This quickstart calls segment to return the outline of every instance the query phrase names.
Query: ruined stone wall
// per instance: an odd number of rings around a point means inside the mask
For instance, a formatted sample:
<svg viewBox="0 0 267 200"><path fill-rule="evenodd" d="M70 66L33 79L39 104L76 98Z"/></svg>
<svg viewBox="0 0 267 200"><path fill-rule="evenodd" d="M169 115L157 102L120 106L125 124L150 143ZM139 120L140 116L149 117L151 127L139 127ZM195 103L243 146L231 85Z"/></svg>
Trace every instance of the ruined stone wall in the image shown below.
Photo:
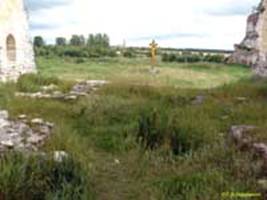
<svg viewBox="0 0 267 200"><path fill-rule="evenodd" d="M260 19L259 24L260 28L259 26L260 38L260 51L263 52L267 52L267 9L266 11L267 5L267 1L265 0L262 3L262 7L260 11L260 15L261 19Z"/></svg>
<svg viewBox="0 0 267 200"><path fill-rule="evenodd" d="M249 16L247 22L247 26L246 35L243 41L239 44L235 46L235 51L230 58L230 62L244 64L251 66L255 73L261 76L267 76L267 0L262 0L259 5L256 11Z"/></svg>
<svg viewBox="0 0 267 200"><path fill-rule="evenodd" d="M256 62L252 64L252 67L255 73L261 76L267 76L267 0L262 0L260 4L258 9L259 15L260 17L258 21L259 27L258 31L259 35L259 45L257 58Z"/></svg>
<svg viewBox="0 0 267 200"><path fill-rule="evenodd" d="M233 55L232 56L232 62L237 63L248 65L252 65L257 62L260 45L260 33L259 35L260 29L260 17L261 19L260 13L257 12L250 15L247 20L247 26L245 38L243 40L240 44L235 45L235 51Z"/></svg>
<svg viewBox="0 0 267 200"><path fill-rule="evenodd" d="M36 70L34 59L33 47L30 41L29 33L28 28L28 20L26 12L25 12L23 0L0 0L0 81L16 80L21 74L30 73L37 71ZM15 53L16 57L14 62L10 62L7 55L7 38L10 34L15 40Z"/></svg>

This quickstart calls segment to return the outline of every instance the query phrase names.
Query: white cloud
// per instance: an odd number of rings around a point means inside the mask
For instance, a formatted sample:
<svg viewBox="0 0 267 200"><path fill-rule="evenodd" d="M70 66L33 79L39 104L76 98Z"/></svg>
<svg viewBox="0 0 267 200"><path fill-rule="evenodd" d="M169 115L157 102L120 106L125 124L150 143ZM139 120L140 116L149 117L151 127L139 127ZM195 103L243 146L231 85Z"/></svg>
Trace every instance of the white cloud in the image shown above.
<svg viewBox="0 0 267 200"><path fill-rule="evenodd" d="M50 40L58 36L70 37L70 35L75 33L87 35L89 33L105 32L110 36L112 44L121 44L125 38L127 45L135 45L146 46L153 37L158 38L158 43L162 46L177 47L208 48L231 49L234 43L240 42L244 34L246 23L246 18L250 11L253 5L257 5L259 0L186 0L114 0L110 1L104 0L71 0L68 4L57 6L31 12L31 24L36 28L32 29L32 35L41 35Z"/></svg>

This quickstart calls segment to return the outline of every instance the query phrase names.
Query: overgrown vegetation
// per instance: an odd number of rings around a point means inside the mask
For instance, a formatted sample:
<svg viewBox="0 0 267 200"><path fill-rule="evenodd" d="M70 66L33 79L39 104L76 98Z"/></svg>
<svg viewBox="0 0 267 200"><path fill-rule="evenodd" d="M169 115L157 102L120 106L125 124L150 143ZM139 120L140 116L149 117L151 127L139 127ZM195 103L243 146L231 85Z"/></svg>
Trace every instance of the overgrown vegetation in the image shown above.
<svg viewBox="0 0 267 200"><path fill-rule="evenodd" d="M138 141L140 141L142 145L144 145L145 149L149 149L153 150L164 146L165 150L169 151L175 155L182 155L186 154L191 153L197 149L198 147L203 146L207 142L204 134L202 133L206 130L201 130L201 126L195 127L193 123L189 120L188 123L181 123L176 114L168 111L168 115L166 112L162 111L160 112L155 110L151 113L148 111L144 112L141 116L139 120L139 126L137 136Z"/></svg>
<svg viewBox="0 0 267 200"><path fill-rule="evenodd" d="M249 68L243 66L235 65L199 63L193 63L189 64L183 63L167 63L158 61L156 68L160 71L156 76L153 76L150 71L150 58L144 57L130 58L132 59L118 57L112 58L95 58L93 59L83 58L82 62L77 63L77 58L71 58L67 57L63 58L53 57L49 58L43 57L38 57L37 62L39 66L39 72L45 76L56 76L65 80L88 79L106 79L111 81L122 80L122 79L130 83L136 83L148 85L160 85L183 88L211 88L238 81L243 78L247 78L249 75Z"/></svg>
<svg viewBox="0 0 267 200"><path fill-rule="evenodd" d="M36 55L40 56L49 57L56 57L54 56L63 57L83 58L98 58L104 56L110 57L114 57L116 56L116 52L114 49L108 48L104 48L100 47L98 48L83 46L85 47L73 46L59 46L47 45L49 46L37 47L36 46L35 51Z"/></svg>
<svg viewBox="0 0 267 200"><path fill-rule="evenodd" d="M219 54L213 54L215 55L210 54L204 55L202 53L192 54L189 52L183 52L183 54L181 55L176 54L172 53L164 53L162 56L162 61L165 62L174 62L187 63L204 62L225 63L226 59L223 55Z"/></svg>
<svg viewBox="0 0 267 200"><path fill-rule="evenodd" d="M180 65L176 63L159 63L160 74L156 76L149 73L149 59L109 60L100 59L77 64L75 60L49 59L43 57L38 59L40 74L23 76L16 84L0 85L0 107L9 110L12 118L22 113L32 117L41 117L56 124L54 133L42 151L48 155L28 157L12 154L2 159L0 165L0 196L9 199L136 199L160 199L164 200L179 199L188 200L201 199L220 199L222 192L257 192L257 180L261 172L261 164L255 156L238 151L232 146L226 146L225 139L230 126L241 124L256 125L261 129L257 136L265 142L267 111L266 102L267 80L250 79L249 70L241 66L229 66L217 64L200 64ZM36 91L44 85L54 84L62 88L69 88L73 79L78 78L104 78L112 82L90 96L82 98L74 103L52 100L37 100L13 97L15 91ZM49 156L54 150L65 150L72 158L65 163L55 163ZM198 95L204 96L204 101L197 104L193 102ZM209 80L209 84L201 82L203 76ZM219 79L211 78L215 76Z"/></svg>
<svg viewBox="0 0 267 200"><path fill-rule="evenodd" d="M42 90L42 86L47 86L52 85L57 86L60 91L69 91L74 82L70 81L63 81L54 76L47 76L32 74L24 74L26 75L22 75L18 80L16 85L16 89L20 92L39 92Z"/></svg>
<svg viewBox="0 0 267 200"><path fill-rule="evenodd" d="M86 198L87 199L91 198L91 194L86 194L87 181L86 174L80 166L71 159L67 159L62 162L56 162L48 156L43 155L30 157L26 157L25 155L17 154L11 154L0 159L0 195L1 199L9 200L18 199L32 200L39 199L39 200L46 199L62 199L67 200L77 199L77 200Z"/></svg>

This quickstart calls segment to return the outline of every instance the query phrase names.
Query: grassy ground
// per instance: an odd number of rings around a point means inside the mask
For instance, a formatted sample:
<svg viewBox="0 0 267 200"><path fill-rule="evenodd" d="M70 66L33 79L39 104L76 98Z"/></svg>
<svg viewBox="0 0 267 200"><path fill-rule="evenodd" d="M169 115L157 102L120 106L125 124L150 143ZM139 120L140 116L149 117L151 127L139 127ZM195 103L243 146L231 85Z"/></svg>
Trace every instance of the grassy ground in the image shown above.
<svg viewBox="0 0 267 200"><path fill-rule="evenodd" d="M0 89L0 104L2 108L8 109L13 117L23 113L33 117L41 117L46 120L55 122L56 128L53 136L44 148L47 153L53 150L65 150L73 157L74 163L69 167L48 165L48 169L39 168L38 161L31 162L27 159L18 159L12 155L1 162L0 171L6 173L0 173L0 193L9 199L34 199L30 194L34 192L36 198L43 199L82 199L119 200L123 199L158 200L168 200L181 199L185 200L204 199L220 199L221 192L257 192L257 180L261 172L258 158L245 153L236 151L234 147L226 145L225 140L230 125L246 124L259 126L259 139L265 140L267 112L267 82L263 80L252 80L248 69L236 66L226 66L214 64L199 64L185 65L160 63L160 74L154 77L147 72L148 64L142 64L141 60L102 61L102 62L93 61L77 64L57 59L50 59L38 58L41 76L55 75L64 80L56 83L65 87L66 81L75 78L112 79L112 83L98 90L95 94L84 98L75 103L70 103L53 100L31 100L14 97L14 91L19 90L27 90L44 82L39 79L21 80L18 84L2 85ZM203 95L206 100L201 104L195 105L191 102L198 95ZM47 187L53 178L59 175L57 187ZM24 175L20 170L29 165L32 173ZM238 97L246 97L242 102Z"/></svg>
<svg viewBox="0 0 267 200"><path fill-rule="evenodd" d="M248 68L240 66L228 66L221 64L208 64L204 63L190 64L166 63L158 62L157 69L161 72L154 76L150 73L150 58L128 59L122 58L87 60L85 60L81 63L77 64L80 59L72 59L66 58L64 59L52 58L47 59L42 57L37 59L41 74L48 75L54 75L66 80L81 79L94 79L123 80L134 83L143 84L175 86L185 88L207 88L216 87L225 84L235 82L243 78L247 78L250 74Z"/></svg>

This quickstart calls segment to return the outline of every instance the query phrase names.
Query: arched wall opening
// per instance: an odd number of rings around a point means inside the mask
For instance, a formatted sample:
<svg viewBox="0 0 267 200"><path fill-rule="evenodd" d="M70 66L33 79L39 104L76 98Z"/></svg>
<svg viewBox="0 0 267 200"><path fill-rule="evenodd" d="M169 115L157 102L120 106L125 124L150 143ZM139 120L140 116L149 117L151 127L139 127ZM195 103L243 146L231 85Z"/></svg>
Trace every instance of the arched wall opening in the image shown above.
<svg viewBox="0 0 267 200"><path fill-rule="evenodd" d="M9 34L6 39L6 50L7 60L8 64L12 64L16 62L16 41L13 35L11 34Z"/></svg>

